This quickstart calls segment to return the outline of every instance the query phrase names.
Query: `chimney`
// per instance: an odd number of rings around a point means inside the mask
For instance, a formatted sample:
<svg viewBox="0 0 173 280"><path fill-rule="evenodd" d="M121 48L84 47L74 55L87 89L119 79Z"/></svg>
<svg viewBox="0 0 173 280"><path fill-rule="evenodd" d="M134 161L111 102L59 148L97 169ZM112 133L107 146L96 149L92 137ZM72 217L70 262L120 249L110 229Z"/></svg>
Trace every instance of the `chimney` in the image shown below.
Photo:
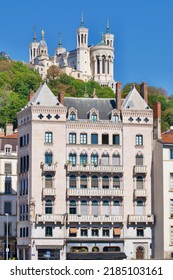
<svg viewBox="0 0 173 280"><path fill-rule="evenodd" d="M118 82L116 84L116 109L120 111L121 109L121 84L122 83Z"/></svg>
<svg viewBox="0 0 173 280"><path fill-rule="evenodd" d="M161 104L160 102L156 102L155 106L154 107L153 118L154 116L153 127L153 135L154 139L161 139Z"/></svg>
<svg viewBox="0 0 173 280"><path fill-rule="evenodd" d="M64 104L64 92L60 92L62 93L59 93L58 97L59 101L63 106Z"/></svg>
<svg viewBox="0 0 173 280"><path fill-rule="evenodd" d="M10 135L13 134L13 124L11 123L6 123L6 135Z"/></svg>
<svg viewBox="0 0 173 280"><path fill-rule="evenodd" d="M29 98L29 102L31 100L34 95L34 91L32 90L30 90L28 100Z"/></svg>
<svg viewBox="0 0 173 280"><path fill-rule="evenodd" d="M148 94L147 83L146 82L142 82L140 86L140 92L141 96L145 101L148 105Z"/></svg>

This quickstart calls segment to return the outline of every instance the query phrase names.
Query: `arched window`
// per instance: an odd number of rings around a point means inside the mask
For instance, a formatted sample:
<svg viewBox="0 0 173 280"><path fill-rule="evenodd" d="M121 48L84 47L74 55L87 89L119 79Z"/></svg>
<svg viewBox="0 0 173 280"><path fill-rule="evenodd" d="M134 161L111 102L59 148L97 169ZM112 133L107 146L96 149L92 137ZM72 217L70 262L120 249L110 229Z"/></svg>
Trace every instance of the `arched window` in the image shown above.
<svg viewBox="0 0 173 280"><path fill-rule="evenodd" d="M69 188L76 188L76 176L75 175L71 175L69 178Z"/></svg>
<svg viewBox="0 0 173 280"><path fill-rule="evenodd" d="M135 142L136 146L142 146L143 144L143 135L139 134L138 135L137 133Z"/></svg>
<svg viewBox="0 0 173 280"><path fill-rule="evenodd" d="M97 74L100 74L100 60L98 56L97 59Z"/></svg>
<svg viewBox="0 0 173 280"><path fill-rule="evenodd" d="M69 214L77 214L77 210L76 201L75 200L71 200L69 206Z"/></svg>
<svg viewBox="0 0 173 280"><path fill-rule="evenodd" d="M137 176L136 181L136 188L139 189L143 189L144 179L142 176Z"/></svg>
<svg viewBox="0 0 173 280"><path fill-rule="evenodd" d="M45 177L45 187L48 188L52 188L53 184L52 175L51 174L47 174Z"/></svg>
<svg viewBox="0 0 173 280"><path fill-rule="evenodd" d="M144 201L140 200L138 200L136 201L135 214L138 215L144 215L144 209L145 211L144 205Z"/></svg>
<svg viewBox="0 0 173 280"><path fill-rule="evenodd" d="M120 154L113 154L112 159L112 165L119 166L120 164Z"/></svg>
<svg viewBox="0 0 173 280"><path fill-rule="evenodd" d="M53 204L51 199L47 199L45 205L45 214L52 214L53 213L52 208L52 204Z"/></svg>
<svg viewBox="0 0 173 280"><path fill-rule="evenodd" d="M91 188L98 188L98 177L95 175L94 174L91 178Z"/></svg>
<svg viewBox="0 0 173 280"><path fill-rule="evenodd" d="M102 214L105 215L109 215L110 211L109 210L109 201L105 200L103 201L102 210Z"/></svg>
<svg viewBox="0 0 173 280"><path fill-rule="evenodd" d="M97 217L98 213L98 201L94 200L92 202L92 215L96 215Z"/></svg>
<svg viewBox="0 0 173 280"><path fill-rule="evenodd" d="M94 165L98 165L98 154L91 154L91 164Z"/></svg>
<svg viewBox="0 0 173 280"><path fill-rule="evenodd" d="M121 205L119 200L115 200L114 202L113 200L113 206L112 211L113 213L111 214L116 215L121 215Z"/></svg>
<svg viewBox="0 0 173 280"><path fill-rule="evenodd" d="M120 189L120 180L119 176L114 176L113 179L113 188L116 189Z"/></svg>
<svg viewBox="0 0 173 280"><path fill-rule="evenodd" d="M45 155L45 164L51 165L53 161L53 156L51 152L46 152Z"/></svg>
<svg viewBox="0 0 173 280"><path fill-rule="evenodd" d="M92 122L96 122L97 120L97 115L94 111L91 115L91 120Z"/></svg>
<svg viewBox="0 0 173 280"><path fill-rule="evenodd" d="M102 177L102 188L104 189L108 189L109 187L109 177L105 175L105 176Z"/></svg>
<svg viewBox="0 0 173 280"><path fill-rule="evenodd" d="M114 114L112 118L112 119L114 123L118 123L119 119L118 115L116 114Z"/></svg>
<svg viewBox="0 0 173 280"><path fill-rule="evenodd" d="M69 156L69 161L72 165L76 165L76 154L74 153L70 153Z"/></svg>
<svg viewBox="0 0 173 280"><path fill-rule="evenodd" d="M87 165L87 154L86 153L82 154L84 153L80 154L80 164L83 165Z"/></svg>
<svg viewBox="0 0 173 280"><path fill-rule="evenodd" d="M101 157L101 165L109 165L109 154L107 153L103 153Z"/></svg>
<svg viewBox="0 0 173 280"><path fill-rule="evenodd" d="M105 74L105 56L102 56L102 73Z"/></svg>
<svg viewBox="0 0 173 280"><path fill-rule="evenodd" d="M87 201L86 200L82 200L81 203L81 215L87 215L87 209L88 205L87 207Z"/></svg>
<svg viewBox="0 0 173 280"><path fill-rule="evenodd" d="M136 157L136 165L138 166L142 166L143 164L143 155L141 154L137 154Z"/></svg>
<svg viewBox="0 0 173 280"><path fill-rule="evenodd" d="M87 176L85 175L81 175L80 178L80 188L83 188L81 189L86 188L87 188Z"/></svg>

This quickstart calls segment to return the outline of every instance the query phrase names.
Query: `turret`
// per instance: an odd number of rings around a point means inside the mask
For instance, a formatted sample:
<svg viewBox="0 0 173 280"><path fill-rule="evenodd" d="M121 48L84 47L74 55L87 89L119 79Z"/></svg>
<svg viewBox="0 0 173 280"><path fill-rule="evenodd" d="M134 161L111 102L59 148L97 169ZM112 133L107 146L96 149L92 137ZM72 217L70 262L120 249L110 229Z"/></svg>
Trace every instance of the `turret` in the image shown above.
<svg viewBox="0 0 173 280"><path fill-rule="evenodd" d="M36 26L34 26L34 30L33 41L30 45L29 48L29 62L32 64L34 64L34 59L37 57L38 53L38 49L39 43L37 42L36 31Z"/></svg>

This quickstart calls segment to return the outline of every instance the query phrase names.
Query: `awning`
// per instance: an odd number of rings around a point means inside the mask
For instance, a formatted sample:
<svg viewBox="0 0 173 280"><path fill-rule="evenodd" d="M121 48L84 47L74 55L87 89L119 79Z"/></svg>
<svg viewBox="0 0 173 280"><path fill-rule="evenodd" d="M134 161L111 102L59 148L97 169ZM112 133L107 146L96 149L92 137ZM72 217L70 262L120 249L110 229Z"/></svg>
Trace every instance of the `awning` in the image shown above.
<svg viewBox="0 0 173 280"><path fill-rule="evenodd" d="M114 237L116 235L121 235L121 228L116 227L116 228L113 229L113 233Z"/></svg>
<svg viewBox="0 0 173 280"><path fill-rule="evenodd" d="M69 231L72 235L73 234L77 233L77 228L70 228Z"/></svg>
<svg viewBox="0 0 173 280"><path fill-rule="evenodd" d="M84 252L70 253L72 252L68 253L67 254L67 260L122 260L127 258L126 254L123 252L116 252L118 253L112 252L100 252L96 253L90 252L82 253Z"/></svg>

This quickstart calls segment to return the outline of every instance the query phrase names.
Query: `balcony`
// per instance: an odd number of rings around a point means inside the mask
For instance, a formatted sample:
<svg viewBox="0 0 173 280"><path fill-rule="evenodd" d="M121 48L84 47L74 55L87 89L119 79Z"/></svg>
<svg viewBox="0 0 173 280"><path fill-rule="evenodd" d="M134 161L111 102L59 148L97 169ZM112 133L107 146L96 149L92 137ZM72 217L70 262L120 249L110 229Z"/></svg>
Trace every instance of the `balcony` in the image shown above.
<svg viewBox="0 0 173 280"><path fill-rule="evenodd" d="M67 171L70 172L102 172L119 173L123 173L123 166L119 166L103 165L96 165L96 166L88 164L86 166L82 165L74 165L68 164L67 167Z"/></svg>
<svg viewBox="0 0 173 280"><path fill-rule="evenodd" d="M41 163L40 166L42 170L42 172L56 172L57 163L56 165L56 163L54 164L47 164Z"/></svg>
<svg viewBox="0 0 173 280"><path fill-rule="evenodd" d="M91 215L82 215L84 216L78 215L68 215L68 223L73 222L79 222L77 223L86 222L90 222L88 223L97 222L103 223L112 222L110 223L118 222L122 223L123 221L123 216L121 215L114 216L112 215L97 215L99 216Z"/></svg>
<svg viewBox="0 0 173 280"><path fill-rule="evenodd" d="M140 197L146 197L147 195L147 193L146 189L135 189L134 192L134 196L135 198Z"/></svg>
<svg viewBox="0 0 173 280"><path fill-rule="evenodd" d="M138 165L140 166L136 165L134 167L134 174L139 174L137 173L142 174L146 174L147 172L147 166L141 165L142 166Z"/></svg>
<svg viewBox="0 0 173 280"><path fill-rule="evenodd" d="M48 222L54 223L57 224L55 223L59 223L63 224L64 220L64 215L56 214L37 214L36 217L36 223L42 223L44 224Z"/></svg>
<svg viewBox="0 0 173 280"><path fill-rule="evenodd" d="M56 189L54 188L49 187L51 188L43 188L42 193L43 196L55 196L56 194Z"/></svg>
<svg viewBox="0 0 173 280"><path fill-rule="evenodd" d="M67 196L98 196L102 197L102 196L119 197L123 197L123 189L67 189Z"/></svg>
<svg viewBox="0 0 173 280"><path fill-rule="evenodd" d="M146 224L150 223L154 224L154 215L128 215L128 220L129 224L132 223L136 223L134 224L141 223L146 223Z"/></svg>

